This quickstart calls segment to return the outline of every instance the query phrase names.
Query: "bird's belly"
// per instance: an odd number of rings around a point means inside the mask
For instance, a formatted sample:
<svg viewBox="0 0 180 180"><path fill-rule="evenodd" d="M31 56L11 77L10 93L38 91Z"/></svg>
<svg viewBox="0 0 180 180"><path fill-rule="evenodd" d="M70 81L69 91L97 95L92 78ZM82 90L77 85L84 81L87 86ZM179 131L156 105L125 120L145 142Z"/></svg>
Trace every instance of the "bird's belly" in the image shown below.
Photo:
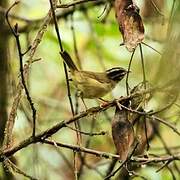
<svg viewBox="0 0 180 180"><path fill-rule="evenodd" d="M88 99L98 98L102 97L108 93L115 87L116 83L115 83L111 81L101 82L91 77L89 77L85 74L78 72L77 71L75 76L72 76L72 79L76 87L80 93L83 98L90 98Z"/></svg>
<svg viewBox="0 0 180 180"><path fill-rule="evenodd" d="M94 86L86 84L80 85L82 84L78 84L77 86L78 90L82 93L82 97L85 98L93 99L94 98L98 98L102 97L108 93L112 90L112 86L111 88L110 84L103 84L103 88L102 86Z"/></svg>

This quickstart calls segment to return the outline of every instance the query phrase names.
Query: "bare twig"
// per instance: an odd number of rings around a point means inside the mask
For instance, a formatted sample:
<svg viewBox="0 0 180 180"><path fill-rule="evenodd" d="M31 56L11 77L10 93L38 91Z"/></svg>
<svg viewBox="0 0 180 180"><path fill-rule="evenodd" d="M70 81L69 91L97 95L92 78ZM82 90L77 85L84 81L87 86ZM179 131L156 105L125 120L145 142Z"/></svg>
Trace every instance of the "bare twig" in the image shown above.
<svg viewBox="0 0 180 180"><path fill-rule="evenodd" d="M148 47L156 52L160 55L161 55L163 54L151 46L144 42L142 42L140 43Z"/></svg>
<svg viewBox="0 0 180 180"><path fill-rule="evenodd" d="M14 19L27 22L28 23L32 23L33 21L24 17L21 17L11 13L10 12L8 16ZM6 15L6 9L0 6L0 13L3 13L1 14ZM18 2L17 0L16 2Z"/></svg>
<svg viewBox="0 0 180 180"><path fill-rule="evenodd" d="M178 131L176 127L171 124L166 121L168 120L164 120L156 116L151 116L149 117L160 122L172 129L174 132L180 136L180 132Z"/></svg>
<svg viewBox="0 0 180 180"><path fill-rule="evenodd" d="M114 176L123 166L131 160L131 158L133 155L139 143L136 143L136 144L130 155L128 156L126 160L122 162L122 164L118 167L120 168L117 168L114 172L110 174L106 177L105 178L104 180L107 180Z"/></svg>
<svg viewBox="0 0 180 180"><path fill-rule="evenodd" d="M6 129L5 136L4 140L3 145L4 148L8 148L10 146L12 139L12 133L11 133L13 129L14 125L15 118L17 113L18 105L19 107L20 100L22 96L22 90L23 88L21 80L19 80L16 90L16 93L13 101L11 111L10 109L10 114L8 120L6 124ZM24 64L23 73L24 73L24 77L27 78L29 70L33 61L33 58L38 46L39 45L44 34L51 19L51 11L49 11L46 17L45 17L43 22L39 29L33 42L32 45L31 50L30 48L28 59L26 64Z"/></svg>
<svg viewBox="0 0 180 180"><path fill-rule="evenodd" d="M63 49L61 38L58 26L56 14L55 16L55 10L57 6L57 0L49 0L52 12L52 14L54 22L56 33L58 39L60 50L60 51L62 54L64 50ZM67 92L69 100L71 111L73 116L75 115L74 110L73 103L72 101L70 88L69 79L67 69L67 67L64 61L63 60L64 71L66 79ZM74 161L75 175L75 179L77 179L77 156L75 152L74 155ZM77 143L80 144L81 140L81 136L79 132L77 131L76 130L77 139ZM78 123L79 122L75 121L75 126L77 130L79 126L78 127Z"/></svg>
<svg viewBox="0 0 180 180"><path fill-rule="evenodd" d="M18 167L11 161L8 159L5 160L5 166L9 169L7 170L12 171L21 175L24 177L25 177L31 180L37 180L37 179L27 174Z"/></svg>
<svg viewBox="0 0 180 180"><path fill-rule="evenodd" d="M106 177L110 174L111 174L114 169L114 168L118 161L118 159L113 159L109 165L109 166L106 172L106 176L104 177Z"/></svg>
<svg viewBox="0 0 180 180"><path fill-rule="evenodd" d="M172 161L168 161L164 163L161 167L156 170L156 172L160 172L164 167L168 166L171 162Z"/></svg>
<svg viewBox="0 0 180 180"><path fill-rule="evenodd" d="M180 160L180 153L179 153L172 155L173 156L169 155L160 157L150 158L151 157L145 158L133 157L131 158L131 162L138 162L142 164L156 163L160 163L169 161Z"/></svg>
<svg viewBox="0 0 180 180"><path fill-rule="evenodd" d="M75 145L72 145L61 143L56 142L56 144L57 146L67 148L72 150L76 152L83 152L94 155L98 157L109 158L107 159L111 158L109 159L114 158L119 158L119 155L117 155L109 153L98 151L90 149ZM51 144L49 145L54 145L54 142L49 140L43 140L42 143Z"/></svg>
<svg viewBox="0 0 180 180"><path fill-rule="evenodd" d="M141 114L139 115L144 115L154 120L156 120L169 127L170 128L180 136L180 133L175 126L174 126L168 122L156 116L151 116L151 112L150 114L146 112L143 112L136 110L131 109L121 104L119 105L124 108L125 109L126 109L131 112L134 113Z"/></svg>
<svg viewBox="0 0 180 180"><path fill-rule="evenodd" d="M7 158L5 157L9 157L21 149L33 143L37 143L40 142L52 145L54 146L54 141L45 140L36 135L35 139L31 137L24 141L14 148L7 150L3 151L5 152L0 152L0 161L3 161ZM71 150L79 152L79 151L87 153L94 155L98 157L109 158L119 158L119 155L117 155L100 151L98 151L81 147L79 146L66 144L62 143L57 143L56 141L56 146L67 148ZM169 156L156 157L150 158L151 157L146 158L132 157L130 161L133 162L146 164L153 163L157 163L169 161L180 160L180 153L179 153Z"/></svg>
<svg viewBox="0 0 180 180"><path fill-rule="evenodd" d="M60 50L62 52L64 51L63 48L60 34L57 21L57 18L55 14L56 3L57 3L56 0L49 0L51 7L52 14L54 22L56 32L59 44ZM74 114L74 110L72 101L71 96L69 81L67 69L65 62L63 60L64 69L66 80L67 89L69 101L72 114L73 116ZM56 2L54 5L53 2L53 1Z"/></svg>
<svg viewBox="0 0 180 180"><path fill-rule="evenodd" d="M126 76L126 91L128 96L129 94L129 82L128 84L129 78L129 73L130 71L133 58L134 57L135 49L134 49L131 56L128 67L128 72ZM124 44L123 43L123 45L124 45Z"/></svg>
<svg viewBox="0 0 180 180"><path fill-rule="evenodd" d="M19 1L15 1L15 3L11 5L9 9L7 10L6 15L6 19L8 24L10 28L12 33L14 36L15 37L18 50L19 59L20 63L20 72L21 76L22 84L24 88L26 96L32 111L33 127L33 131L32 135L33 137L35 136L36 124L36 110L34 106L34 102L33 104L32 99L30 95L30 94L26 85L24 74L23 63L23 58L24 54L26 54L30 49L29 47L28 50L24 53L22 53L20 41L19 39L18 24L15 24L14 29L11 25L9 19L9 13L12 8L16 5L17 5Z"/></svg>
<svg viewBox="0 0 180 180"><path fill-rule="evenodd" d="M145 64L144 59L143 52L141 44L139 44L140 49L141 61L143 73L143 77L144 89L146 89L146 77L145 66L144 62Z"/></svg>
<svg viewBox="0 0 180 180"><path fill-rule="evenodd" d="M49 129L46 130L42 132L35 136L35 138L30 137L21 142L17 145L7 150L4 150L3 153L0 153L0 161L2 161L4 160L4 156L8 157L12 155L23 148L24 148L34 143L41 142L43 138L44 139L45 139L51 136L61 129L67 126L66 125L74 122L84 117L100 112L104 111L109 108L114 106L117 102L117 100L112 100L114 101L111 101L102 107L100 106L95 107L91 108L84 112L80 113L69 119L65 121L60 121L62 122L58 123ZM149 89L151 90L146 90L132 94L129 96L125 97L121 97L120 96L119 101L122 105L122 102L137 96L138 95L142 95L142 93L148 93L151 91L153 91L153 89ZM177 130L177 129L165 121L161 119L154 116L152 118L156 119L171 128L178 134L180 134Z"/></svg>
<svg viewBox="0 0 180 180"><path fill-rule="evenodd" d="M66 127L67 127L73 130L73 131L77 131L84 135L91 136L95 136L104 135L107 133L105 131L97 132L89 132L91 133L87 132L81 131L78 129L76 129L70 126L66 125Z"/></svg>
<svg viewBox="0 0 180 180"><path fill-rule="evenodd" d="M166 166L169 171L171 175L173 180L174 180L178 179L176 178L174 173L172 169L168 166Z"/></svg>

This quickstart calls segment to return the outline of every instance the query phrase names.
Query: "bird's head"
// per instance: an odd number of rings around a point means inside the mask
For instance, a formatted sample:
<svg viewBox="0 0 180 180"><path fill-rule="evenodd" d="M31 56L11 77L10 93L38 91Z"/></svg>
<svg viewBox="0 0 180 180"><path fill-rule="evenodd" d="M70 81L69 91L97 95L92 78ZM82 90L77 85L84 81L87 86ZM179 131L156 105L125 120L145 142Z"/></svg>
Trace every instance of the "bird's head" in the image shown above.
<svg viewBox="0 0 180 180"><path fill-rule="evenodd" d="M106 70L106 73L109 79L113 80L118 82L118 81L122 80L127 73L128 73L130 72L125 69L121 67L115 67L113 68L112 68L108 70Z"/></svg>

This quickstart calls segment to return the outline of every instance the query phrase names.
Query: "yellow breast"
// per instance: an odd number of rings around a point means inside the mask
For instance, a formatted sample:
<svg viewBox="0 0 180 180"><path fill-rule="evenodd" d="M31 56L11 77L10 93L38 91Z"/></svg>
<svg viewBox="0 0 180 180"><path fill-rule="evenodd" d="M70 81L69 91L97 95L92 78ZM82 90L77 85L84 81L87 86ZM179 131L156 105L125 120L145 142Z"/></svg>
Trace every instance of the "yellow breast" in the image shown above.
<svg viewBox="0 0 180 180"><path fill-rule="evenodd" d="M108 80L105 78L103 82L103 78L97 78L97 79L91 75L92 76L90 76L84 72L82 72L76 71L72 76L72 80L73 80L76 87L82 94L82 97L85 98L93 99L94 98L98 98L102 97L108 93L115 87L116 83L114 81ZM101 80L98 80L99 79Z"/></svg>

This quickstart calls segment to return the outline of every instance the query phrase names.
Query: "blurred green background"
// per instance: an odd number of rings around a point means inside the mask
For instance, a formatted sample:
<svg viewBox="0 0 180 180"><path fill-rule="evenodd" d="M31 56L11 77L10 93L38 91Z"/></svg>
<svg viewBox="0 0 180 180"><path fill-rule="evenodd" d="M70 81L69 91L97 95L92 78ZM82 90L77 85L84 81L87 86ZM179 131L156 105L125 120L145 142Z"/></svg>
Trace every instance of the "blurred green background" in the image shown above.
<svg viewBox="0 0 180 180"><path fill-rule="evenodd" d="M111 9L107 17L103 12L106 4L96 5L92 3L84 3L84 10L79 10L77 5L73 14L73 22L70 15L65 18L60 18L58 21L59 28L64 49L68 51L78 65L78 61L74 49L72 26L73 25L79 57L83 70L100 71L116 66L121 66L127 69L131 55L124 46L119 46L123 41L116 22L114 8ZM59 54L59 46L53 24L50 24L35 54L34 59L42 58L41 60L33 63L31 69L28 81L28 85L37 113L37 132L41 132L61 121L68 119L72 116L68 99L62 60ZM143 20L145 28L145 38L144 42L161 52L162 56L157 53L147 46L142 45L145 63L146 79L153 85L163 85L170 80L180 76L180 70L179 56L180 52L179 40L180 36L179 32L180 8L179 1L175 1L175 5L171 22L173 26L169 26L169 19L174 1L162 0L154 0L164 17L161 16L150 3L146 0L144 1L137 1ZM28 174L43 180L53 180L74 179L73 162L73 152L64 148L60 148L42 144L35 144L23 149L15 154L18 167ZM26 22L12 19L12 24L18 22L20 27L28 26L30 30L20 33L21 44L24 50L29 46L34 39L41 22L34 23L34 21L45 17L49 9L49 0L43 0L39 1L33 0L21 0L19 4L12 10L12 14L32 20L32 22ZM89 148L101 151L115 153L115 149L111 135L111 120L114 114L114 108L111 108L104 113L97 113L95 117L89 116L80 120L81 130L87 132L91 131L92 123L94 118L94 125L93 132L107 131L106 135L89 137L83 135L83 147L89 140ZM23 96L18 111L13 132L14 145L30 136L32 130L31 111L25 96ZM8 114L10 111L19 76L19 61L14 37L9 37L9 61L8 80L9 78L8 91L9 96L8 105ZM80 179L84 180L101 179L105 174L111 160L100 158L86 154L86 161ZM179 93L180 82L178 78L174 83L170 92L163 92L156 93L147 105L146 110L157 110L166 106L172 99L169 94ZM156 180L168 180L172 179L172 175L166 167L158 173L155 172L163 163L148 166L144 166L137 172L149 179ZM133 60L129 80L129 85L132 88L143 80L142 69L139 47L137 47ZM172 150L172 153L180 152L180 137L170 129L161 123L159 130L168 147L177 147ZM159 115L163 118L174 124L178 129L180 126L179 120L180 116L180 101L177 97L176 103L167 110ZM72 130L68 128L64 128L51 137L55 141L70 144L76 144L76 133ZM144 153L151 154L162 155L167 153L158 137L155 137L150 143L150 150ZM125 80L122 80L111 94L109 94L104 98L109 100L126 95ZM95 100L85 100L89 108L100 104ZM75 105L76 100L75 95L75 89L70 81L73 102ZM180 179L179 174L172 163L168 166L171 167L177 179ZM81 101L79 101L79 113L85 110ZM21 175L15 174L16 179L26 179ZM0 170L0 179L4 178L3 177L2 167ZM60 13L65 9L58 9L56 13ZM24 62L28 59L28 53L24 58ZM8 1L9 6L14 1ZM62 3L72 2L63 0ZM180 169L180 162L177 163ZM136 177L137 180L142 178Z"/></svg>

